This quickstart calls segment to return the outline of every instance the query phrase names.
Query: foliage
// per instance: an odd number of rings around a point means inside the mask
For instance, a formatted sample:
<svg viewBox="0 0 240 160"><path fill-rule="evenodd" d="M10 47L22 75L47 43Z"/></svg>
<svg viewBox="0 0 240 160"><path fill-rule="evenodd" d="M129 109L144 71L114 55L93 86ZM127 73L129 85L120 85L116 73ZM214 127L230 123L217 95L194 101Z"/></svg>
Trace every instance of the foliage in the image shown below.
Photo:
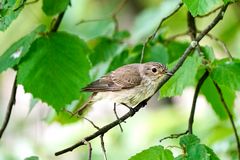
<svg viewBox="0 0 240 160"><path fill-rule="evenodd" d="M169 97L179 95L181 95L184 89L185 88L190 85L193 85L195 76L196 76L197 72L198 69L201 63L201 59L199 57L195 56L193 57L188 57L188 58L183 65L173 76L161 89L160 92L160 96L163 97ZM189 72L188 68L192 68L191 72ZM173 62L174 65L177 62ZM172 66L174 66L173 64Z"/></svg>
<svg viewBox="0 0 240 160"><path fill-rule="evenodd" d="M64 11L64 9L65 11L67 7L70 2L70 0L59 0L61 1L57 0L43 0L43 4L42 8L45 13L49 16L52 16L59 13Z"/></svg>
<svg viewBox="0 0 240 160"><path fill-rule="evenodd" d="M74 100L80 97L80 91L83 87L89 83L89 76L88 74L90 67L89 61L87 57L90 51L84 41L80 39L76 36L63 32L59 32L57 33L53 33L46 36L36 39L29 50L28 54L24 58L20 64L19 67L17 78L18 83L23 85L26 92L32 93L34 97L40 98L42 101L46 102L50 105L57 111L59 111L69 104Z"/></svg>
<svg viewBox="0 0 240 160"><path fill-rule="evenodd" d="M40 159L36 156L30 156L32 157L28 157L23 160L38 160Z"/></svg>
<svg viewBox="0 0 240 160"><path fill-rule="evenodd" d="M0 31L3 31L7 29L14 19L16 19L21 11L23 7L24 6L22 6L24 2L21 0L3 0L0 4Z"/></svg>
<svg viewBox="0 0 240 160"><path fill-rule="evenodd" d="M206 14L215 8L220 4L223 3L222 0L210 0L212 1L204 0L183 0L184 4L186 5L193 16L201 15L205 15Z"/></svg>
<svg viewBox="0 0 240 160"><path fill-rule="evenodd" d="M190 134L191 135L187 135L180 138L180 142L179 142L185 153L181 155L176 158L178 160L186 160L184 159L191 160L219 160L219 159L215 153L210 148L203 144L200 144L200 139L194 135Z"/></svg>
<svg viewBox="0 0 240 160"><path fill-rule="evenodd" d="M170 150L166 149L165 150L163 146L153 146L155 147L151 147L148 149L144 150L141 152L130 158L129 160L147 160L145 159L152 160L173 160L174 158Z"/></svg>
<svg viewBox="0 0 240 160"><path fill-rule="evenodd" d="M95 32L91 32L91 39L85 39L77 34L70 31L61 31L51 32L52 24L47 31L45 25L39 26L12 44L5 52L1 53L0 60L0 73L10 68L14 69L17 73L17 84L22 85L25 92L30 93L33 97L45 103L58 113L52 119L63 124L74 123L78 119L70 119L68 114L64 110L74 110L80 106L86 99L89 95L80 91L84 87L93 80L123 65L131 63L139 63L142 55L143 62L154 61L166 64L170 70L178 63L183 53L192 42L180 39L168 39L167 32L167 27L161 27L158 31L155 37L147 38L156 28L159 24L174 12L181 2L178 0L166 1L161 2L161 5L145 10L137 15L133 24L132 32L125 30L119 30L116 22L115 29L111 34L107 33L99 35L92 36ZM234 115L234 102L236 98L236 92L240 90L240 59L236 58L217 58L214 48L209 46L201 46L190 54L180 68L160 90L160 97L173 97L181 95L186 88L190 86L195 87L204 71L209 71L209 76L201 87L201 94L205 97L220 120L226 120L229 116L226 112L222 101L225 101L231 113ZM189 134L180 138L179 143L183 153L174 158L172 151L159 145L151 147L138 153L130 158L129 160L209 160L220 160L212 149L204 144L200 143L200 139L194 135ZM0 30L5 31L18 16L26 4L26 0L3 0L0 4ZM235 2L235 0L183 0L182 4L187 7L184 10L190 12L193 17L202 16L206 15L210 13L220 6ZM42 0L42 11L49 17L55 16L63 13L71 7L71 0ZM215 83L219 86L223 94L222 100ZM33 156L25 159L28 160L37 160L38 157ZM61 22L61 18L52 22L53 24L57 22ZM108 28L99 26L100 30ZM102 72L98 71L100 65ZM112 19L116 18L113 14Z"/></svg>
<svg viewBox="0 0 240 160"><path fill-rule="evenodd" d="M8 50L7 50L1 55L0 60L0 73L8 68L12 67L14 68L20 61L25 55L28 52L31 45L36 38L39 33L44 31L45 26L39 26L30 33L27 35L23 37L10 46Z"/></svg>

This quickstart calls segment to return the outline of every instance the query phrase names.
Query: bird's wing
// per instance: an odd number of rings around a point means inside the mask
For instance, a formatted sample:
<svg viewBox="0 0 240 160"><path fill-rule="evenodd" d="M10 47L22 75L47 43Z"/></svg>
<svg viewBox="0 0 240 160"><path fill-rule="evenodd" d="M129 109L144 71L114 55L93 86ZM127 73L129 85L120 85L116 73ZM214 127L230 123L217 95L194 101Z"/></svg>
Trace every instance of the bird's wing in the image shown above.
<svg viewBox="0 0 240 160"><path fill-rule="evenodd" d="M106 75L95 81L89 84L89 85L82 89L83 91L94 92L117 91L124 89L132 88L139 85L140 84L142 79L139 73L139 71L136 65L127 65L122 67L121 67L107 75Z"/></svg>

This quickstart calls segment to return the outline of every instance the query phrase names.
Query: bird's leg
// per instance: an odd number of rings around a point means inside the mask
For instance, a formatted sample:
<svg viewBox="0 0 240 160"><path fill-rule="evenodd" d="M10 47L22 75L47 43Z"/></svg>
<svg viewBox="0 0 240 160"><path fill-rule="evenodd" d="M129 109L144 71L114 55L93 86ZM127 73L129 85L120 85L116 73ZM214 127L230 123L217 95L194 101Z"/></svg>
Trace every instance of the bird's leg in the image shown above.
<svg viewBox="0 0 240 160"><path fill-rule="evenodd" d="M122 133L123 131L123 129L121 125L121 122L117 113L116 108L116 103L114 103L114 110L113 108L114 112L114 113L119 123L119 126Z"/></svg>

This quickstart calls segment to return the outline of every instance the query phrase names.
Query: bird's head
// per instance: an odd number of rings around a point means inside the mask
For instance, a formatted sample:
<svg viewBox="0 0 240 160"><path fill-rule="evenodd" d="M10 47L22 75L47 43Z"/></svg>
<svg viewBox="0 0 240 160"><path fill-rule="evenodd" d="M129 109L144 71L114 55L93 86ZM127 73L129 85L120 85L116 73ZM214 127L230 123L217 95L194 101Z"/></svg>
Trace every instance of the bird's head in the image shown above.
<svg viewBox="0 0 240 160"><path fill-rule="evenodd" d="M167 75L171 76L172 74L172 73L168 71L167 67L163 64L156 62L146 62L148 63L144 63L143 66L143 74L153 80L160 79L163 75Z"/></svg>

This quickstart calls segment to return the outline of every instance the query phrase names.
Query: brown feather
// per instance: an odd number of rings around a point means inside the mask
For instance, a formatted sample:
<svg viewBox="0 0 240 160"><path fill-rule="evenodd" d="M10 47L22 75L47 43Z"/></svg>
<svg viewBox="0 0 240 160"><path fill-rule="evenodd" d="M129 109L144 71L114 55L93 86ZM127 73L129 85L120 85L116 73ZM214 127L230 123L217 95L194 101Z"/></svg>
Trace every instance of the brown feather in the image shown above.
<svg viewBox="0 0 240 160"><path fill-rule="evenodd" d="M107 75L106 75L95 81L89 84L89 85L82 89L82 91L93 92L99 92L114 91L118 91L122 89L126 89L135 87L136 86L140 85L142 79L139 73L139 64L129 64L131 65L126 65L122 67L121 67Z"/></svg>

